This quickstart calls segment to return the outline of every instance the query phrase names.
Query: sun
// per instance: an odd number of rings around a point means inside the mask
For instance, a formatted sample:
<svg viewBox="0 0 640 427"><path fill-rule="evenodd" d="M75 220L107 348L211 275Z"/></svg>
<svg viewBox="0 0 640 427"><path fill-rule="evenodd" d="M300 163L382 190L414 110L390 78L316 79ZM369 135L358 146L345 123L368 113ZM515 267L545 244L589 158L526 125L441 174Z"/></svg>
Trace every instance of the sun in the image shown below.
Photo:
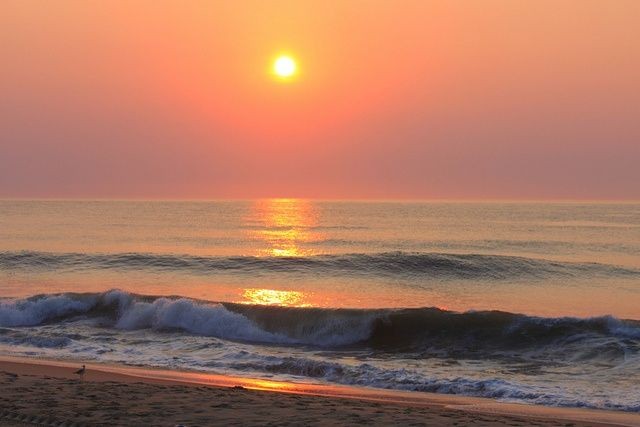
<svg viewBox="0 0 640 427"><path fill-rule="evenodd" d="M281 55L276 58L273 64L273 71L275 75L283 79L289 78L295 75L297 70L297 65L295 61L291 56L285 55Z"/></svg>

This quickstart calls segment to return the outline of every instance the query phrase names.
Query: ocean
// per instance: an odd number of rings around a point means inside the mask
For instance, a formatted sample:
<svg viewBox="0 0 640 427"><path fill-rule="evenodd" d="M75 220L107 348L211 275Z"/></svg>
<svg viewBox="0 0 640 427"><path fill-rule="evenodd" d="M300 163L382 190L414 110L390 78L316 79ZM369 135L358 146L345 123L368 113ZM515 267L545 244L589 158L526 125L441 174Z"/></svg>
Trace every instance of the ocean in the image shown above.
<svg viewBox="0 0 640 427"><path fill-rule="evenodd" d="M89 361L201 371L260 378L469 395L546 405L602 408L640 412L640 203L534 202L364 202L272 199L240 201L0 201L0 354Z"/></svg>

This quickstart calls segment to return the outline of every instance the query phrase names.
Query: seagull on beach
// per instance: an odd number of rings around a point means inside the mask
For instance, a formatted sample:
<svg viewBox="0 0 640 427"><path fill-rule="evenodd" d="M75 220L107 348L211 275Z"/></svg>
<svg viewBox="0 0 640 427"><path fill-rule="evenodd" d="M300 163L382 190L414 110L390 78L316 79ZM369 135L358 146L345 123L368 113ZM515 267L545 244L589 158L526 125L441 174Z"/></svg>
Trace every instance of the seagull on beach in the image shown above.
<svg viewBox="0 0 640 427"><path fill-rule="evenodd" d="M84 365L82 365L82 368L73 373L79 375L81 380L82 380L84 379L84 375L86 371L86 366Z"/></svg>

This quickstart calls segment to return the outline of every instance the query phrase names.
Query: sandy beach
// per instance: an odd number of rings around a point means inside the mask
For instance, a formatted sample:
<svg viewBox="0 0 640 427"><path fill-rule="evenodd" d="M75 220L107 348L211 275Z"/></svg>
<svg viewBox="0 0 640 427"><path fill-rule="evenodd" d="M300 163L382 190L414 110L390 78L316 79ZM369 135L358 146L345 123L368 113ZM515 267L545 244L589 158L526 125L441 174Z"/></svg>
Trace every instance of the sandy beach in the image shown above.
<svg viewBox="0 0 640 427"><path fill-rule="evenodd" d="M296 384L192 373L115 366L89 365L83 380L73 373L78 365L68 362L4 357L0 362L0 424L5 426L22 425L124 425L172 426L245 425L354 425L365 424L388 425L452 425L503 426L640 426L640 416L635 414L500 403L487 399L420 393L393 392L320 385Z"/></svg>

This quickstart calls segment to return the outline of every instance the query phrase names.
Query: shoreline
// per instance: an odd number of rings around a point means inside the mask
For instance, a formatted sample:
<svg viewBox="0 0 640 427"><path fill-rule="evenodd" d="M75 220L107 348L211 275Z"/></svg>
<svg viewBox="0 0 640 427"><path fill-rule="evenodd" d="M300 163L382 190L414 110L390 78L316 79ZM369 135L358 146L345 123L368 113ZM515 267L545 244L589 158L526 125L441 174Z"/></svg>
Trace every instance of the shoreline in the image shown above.
<svg viewBox="0 0 640 427"><path fill-rule="evenodd" d="M94 387L100 390L106 386L124 388L122 398L127 400L127 395L141 388L152 390L150 394L162 400L164 387L179 388L182 397L209 392L218 394L214 400L223 400L231 407L235 407L236 400L251 397L256 407L281 408L280 412L295 411L295 406L290 408L287 403L299 404L301 399L306 403L301 406L320 410L329 404L338 417L334 421L339 421L341 411L352 411L355 405L361 414L359 422L383 423L395 420L399 410L411 423L411 416L406 411L419 414L414 421L420 423L420 417L443 417L438 425L453 425L455 419L461 417L467 420L482 419L490 425L507 425L509 421L525 420L524 424L555 425L560 422L594 426L640 426L640 414L603 410L541 406L517 403L507 403L485 398L417 392L389 390L340 385L299 383L184 371L88 363L84 382L72 373L83 363L58 360L12 356L0 356L0 376L4 375L3 382L19 388L22 379L27 382L34 381L46 388L50 386L58 390L81 387ZM11 397L9 388L3 387L0 411L20 415L20 411L11 411L4 404L14 404L21 397L16 394ZM249 418L255 414L237 409L230 419L240 423L254 423ZM62 393L58 397L63 407L65 400L73 401L77 396ZM212 422L219 422L220 411L211 411ZM27 412L39 412L37 407L28 407ZM318 422L332 423L327 418ZM173 403L169 398L165 406ZM200 408L193 401L194 409ZM91 417L89 411L83 417ZM259 418L266 423L270 420ZM271 420L279 423L277 418ZM445 423L450 419L452 424Z"/></svg>

